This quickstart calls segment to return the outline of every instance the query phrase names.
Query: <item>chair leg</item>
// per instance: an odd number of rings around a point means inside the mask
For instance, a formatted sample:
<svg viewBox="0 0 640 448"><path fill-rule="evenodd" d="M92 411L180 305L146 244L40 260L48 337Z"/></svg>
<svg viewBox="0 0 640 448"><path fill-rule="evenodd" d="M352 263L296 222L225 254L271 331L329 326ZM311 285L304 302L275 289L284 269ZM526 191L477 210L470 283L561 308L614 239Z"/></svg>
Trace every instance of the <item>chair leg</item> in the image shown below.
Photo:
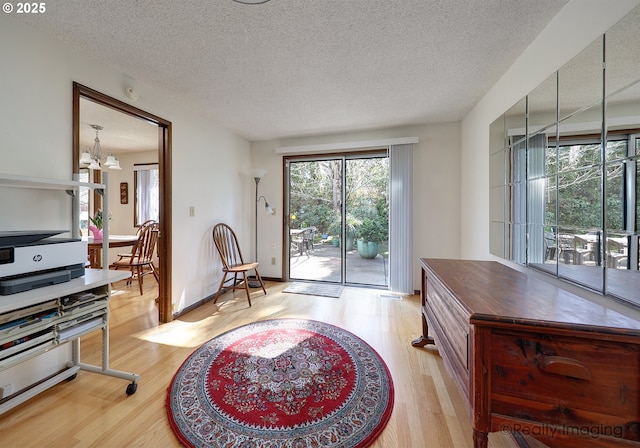
<svg viewBox="0 0 640 448"><path fill-rule="evenodd" d="M141 296L143 293L143 283L142 266L138 265L140 266L137 266L137 274L139 286L140 294Z"/></svg>
<svg viewBox="0 0 640 448"><path fill-rule="evenodd" d="M221 281L217 292L214 299L213 303L215 304L219 297L225 281L228 274L229 273L225 272Z"/></svg>
<svg viewBox="0 0 640 448"><path fill-rule="evenodd" d="M266 291L264 283L257 269L253 270L255 271L257 279L258 279L262 289L265 295L267 294Z"/></svg>
<svg viewBox="0 0 640 448"><path fill-rule="evenodd" d="M236 273L238 272L234 273L234 279L232 289L235 293L237 283L237 279L238 273Z"/></svg>
<svg viewBox="0 0 640 448"><path fill-rule="evenodd" d="M242 273L244 280L244 287L248 302L250 307L252 306L250 297L249 288L246 272L247 271L243 271Z"/></svg>
<svg viewBox="0 0 640 448"><path fill-rule="evenodd" d="M159 284L159 275L157 271L157 269L153 263L154 262L150 263L150 268L154 277Z"/></svg>

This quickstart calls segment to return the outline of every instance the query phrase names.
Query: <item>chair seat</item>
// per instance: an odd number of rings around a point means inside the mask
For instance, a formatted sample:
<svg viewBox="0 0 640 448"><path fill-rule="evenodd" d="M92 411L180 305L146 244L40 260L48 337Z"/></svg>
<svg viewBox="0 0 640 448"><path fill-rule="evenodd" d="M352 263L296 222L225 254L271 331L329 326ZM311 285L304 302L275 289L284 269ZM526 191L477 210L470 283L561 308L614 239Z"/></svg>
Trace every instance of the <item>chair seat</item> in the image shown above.
<svg viewBox="0 0 640 448"><path fill-rule="evenodd" d="M247 263L233 266L229 266L227 269L223 268L223 271L230 272L241 272L257 268L260 264L257 262L250 262L252 263Z"/></svg>
<svg viewBox="0 0 640 448"><path fill-rule="evenodd" d="M149 259L142 259L142 260L138 257L131 257L131 254L128 259L124 260L119 260L112 263L112 266L120 266L125 267L134 265L147 265L153 262Z"/></svg>

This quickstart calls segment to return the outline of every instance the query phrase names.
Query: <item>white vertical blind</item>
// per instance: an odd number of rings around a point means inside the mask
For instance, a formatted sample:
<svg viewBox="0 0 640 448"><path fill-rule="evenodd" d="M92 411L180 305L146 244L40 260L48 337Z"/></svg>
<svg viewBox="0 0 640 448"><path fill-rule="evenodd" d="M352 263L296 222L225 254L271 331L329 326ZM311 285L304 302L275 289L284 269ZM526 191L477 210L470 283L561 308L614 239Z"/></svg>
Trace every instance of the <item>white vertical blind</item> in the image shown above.
<svg viewBox="0 0 640 448"><path fill-rule="evenodd" d="M515 136L516 143L512 144L512 157L511 162L513 167L512 172L512 218L512 239L511 248L512 252L510 258L518 263L526 264L526 225L527 221L526 198L526 183L527 179L526 166L526 142L522 136Z"/></svg>
<svg viewBox="0 0 640 448"><path fill-rule="evenodd" d="M412 248L413 196L413 144L403 144L389 146L390 158L390 230L389 234L390 256L389 262L390 270L389 286L391 291L400 293L413 294L413 252Z"/></svg>
<svg viewBox="0 0 640 448"><path fill-rule="evenodd" d="M545 237L545 225L546 221L545 216L546 185L545 170L545 160L547 143L545 134L539 134L529 138L527 151L528 165L528 179L527 190L528 202L529 209L527 210L529 227L528 232L529 234L527 247L528 251L527 259L529 263L544 263L546 258Z"/></svg>

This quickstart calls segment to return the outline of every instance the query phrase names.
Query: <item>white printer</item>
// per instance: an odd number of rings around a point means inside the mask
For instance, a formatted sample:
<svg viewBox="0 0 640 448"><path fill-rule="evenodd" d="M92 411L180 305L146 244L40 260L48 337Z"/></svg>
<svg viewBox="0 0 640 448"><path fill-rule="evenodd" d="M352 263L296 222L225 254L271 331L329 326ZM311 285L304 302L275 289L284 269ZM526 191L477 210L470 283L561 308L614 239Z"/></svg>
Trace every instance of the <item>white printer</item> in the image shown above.
<svg viewBox="0 0 640 448"><path fill-rule="evenodd" d="M6 295L63 282L84 275L85 264L87 259L87 242L76 238L52 238L53 236L68 232L68 230L55 230L51 231L0 231L0 295Z"/></svg>

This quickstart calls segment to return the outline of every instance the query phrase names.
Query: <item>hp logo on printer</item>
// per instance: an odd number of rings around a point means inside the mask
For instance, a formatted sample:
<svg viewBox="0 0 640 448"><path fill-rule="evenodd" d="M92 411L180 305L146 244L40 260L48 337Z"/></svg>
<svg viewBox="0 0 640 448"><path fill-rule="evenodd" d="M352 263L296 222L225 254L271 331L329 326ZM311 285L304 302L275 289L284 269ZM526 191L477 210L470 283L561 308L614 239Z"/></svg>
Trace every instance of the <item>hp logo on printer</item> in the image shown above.
<svg viewBox="0 0 640 448"><path fill-rule="evenodd" d="M38 262L42 261L43 258L42 255L38 254L36 255L34 255L32 259L33 259L34 262Z"/></svg>

